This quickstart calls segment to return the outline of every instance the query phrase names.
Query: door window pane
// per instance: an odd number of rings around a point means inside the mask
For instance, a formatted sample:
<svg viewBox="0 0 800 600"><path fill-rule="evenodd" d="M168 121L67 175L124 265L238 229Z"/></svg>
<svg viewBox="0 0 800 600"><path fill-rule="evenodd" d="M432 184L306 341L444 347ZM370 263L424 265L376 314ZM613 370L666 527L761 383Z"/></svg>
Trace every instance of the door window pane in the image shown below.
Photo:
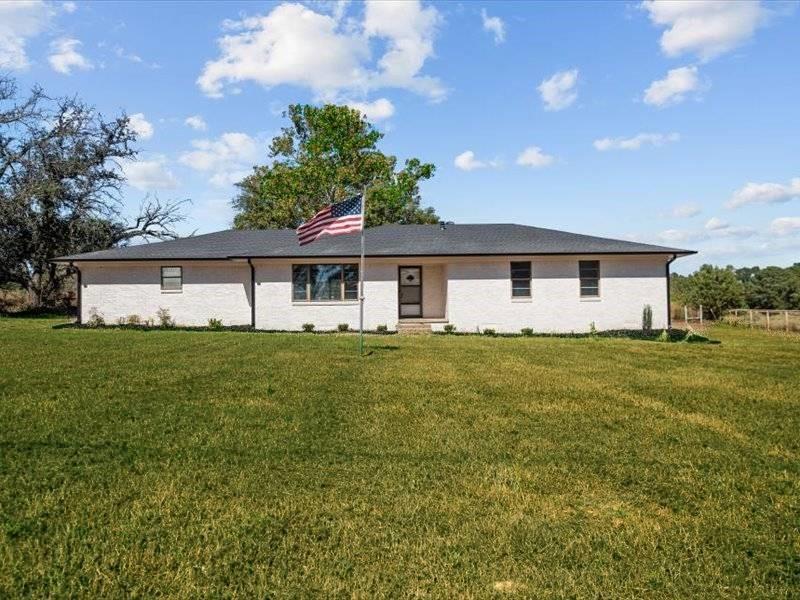
<svg viewBox="0 0 800 600"><path fill-rule="evenodd" d="M414 267L412 268L401 268L399 277L401 285L413 285L417 286L421 285L420 270L419 268Z"/></svg>

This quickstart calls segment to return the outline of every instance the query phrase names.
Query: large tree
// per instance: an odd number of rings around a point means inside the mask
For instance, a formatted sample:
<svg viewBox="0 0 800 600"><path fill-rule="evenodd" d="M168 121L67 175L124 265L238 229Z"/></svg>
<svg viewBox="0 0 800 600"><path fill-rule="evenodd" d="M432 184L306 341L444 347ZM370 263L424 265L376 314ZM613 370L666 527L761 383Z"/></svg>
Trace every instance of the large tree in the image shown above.
<svg viewBox="0 0 800 600"><path fill-rule="evenodd" d="M435 223L439 219L432 208L421 208L419 183L432 177L436 168L415 158L406 160L403 169L397 169L397 158L379 151L377 145L383 136L358 111L346 106L330 105L319 107L308 105L290 105L285 115L291 123L269 145L270 164L256 167L253 173L238 184L239 194L232 203L237 212L234 223L237 228L295 228L327 204L343 200L360 193L368 186L366 225L373 226L388 223Z"/></svg>
<svg viewBox="0 0 800 600"><path fill-rule="evenodd" d="M685 283L685 299L687 303L697 306L701 305L706 309L710 311L713 318L720 318L725 310L744 306L744 288L742 283L736 276L733 267L722 268L707 264L702 266L697 271L688 277Z"/></svg>
<svg viewBox="0 0 800 600"><path fill-rule="evenodd" d="M0 76L0 283L14 283L27 290L36 305L49 305L54 303L69 272L49 261L56 256L106 248L140 238L176 238L173 226L181 220L180 203L161 204L157 199L145 201L139 216L130 222L122 216L121 188L125 178L120 163L135 158L135 135L125 114L107 121L92 107L77 98L49 98L41 88L35 87L27 97L19 99L15 80Z"/></svg>

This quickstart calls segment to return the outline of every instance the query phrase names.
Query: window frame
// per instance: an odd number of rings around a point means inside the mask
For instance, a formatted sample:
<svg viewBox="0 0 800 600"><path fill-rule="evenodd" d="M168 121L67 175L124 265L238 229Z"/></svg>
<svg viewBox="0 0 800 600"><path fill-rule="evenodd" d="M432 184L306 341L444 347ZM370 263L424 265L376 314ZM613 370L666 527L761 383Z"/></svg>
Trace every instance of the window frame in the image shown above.
<svg viewBox="0 0 800 600"><path fill-rule="evenodd" d="M182 293L183 289L183 271L181 265L164 265L160 267L160 289L162 293ZM173 288L165 288L164 283L165 279L173 280L177 279L179 281L179 285L177 289ZM177 276L165 276L164 271L166 269L178 269L180 274Z"/></svg>
<svg viewBox="0 0 800 600"><path fill-rule="evenodd" d="M581 300L587 299L585 300L599 299L601 296L601 261L597 259L578 260L579 296ZM585 263L591 263L596 264L596 276L586 276L583 272ZM590 294L584 294L584 287L596 287L596 293ZM583 281L595 281L595 286L585 286Z"/></svg>
<svg viewBox="0 0 800 600"><path fill-rule="evenodd" d="M358 295L359 267L358 263L293 263L291 266L291 289L290 294L292 303L313 304L358 303ZM339 277L339 293L337 298L327 299L314 299L312 295L312 286L311 271L312 267L321 267L324 266L334 266L341 267ZM301 268L305 271L305 294L303 298L299 298L295 296L295 274L296 270ZM348 283L352 284L355 283L355 297L347 297L348 292L347 287ZM346 275L348 268L354 270L356 277L355 282L348 280Z"/></svg>
<svg viewBox="0 0 800 600"><path fill-rule="evenodd" d="M509 268L509 274L511 285L511 296L512 300L523 300L532 298L532 278L533 272L532 265L532 261L528 260L529 261L510 261ZM523 264L527 264L528 273L528 277L514 277L514 265L520 265ZM515 295L514 290L514 282L527 282L527 294L521 295Z"/></svg>

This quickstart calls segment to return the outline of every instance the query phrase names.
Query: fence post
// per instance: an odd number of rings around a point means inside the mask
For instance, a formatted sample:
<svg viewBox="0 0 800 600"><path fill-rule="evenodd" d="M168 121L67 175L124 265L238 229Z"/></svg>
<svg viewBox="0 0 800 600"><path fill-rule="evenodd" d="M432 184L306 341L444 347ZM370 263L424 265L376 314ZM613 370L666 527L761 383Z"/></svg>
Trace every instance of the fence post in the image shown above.
<svg viewBox="0 0 800 600"><path fill-rule="evenodd" d="M748 312L749 312L749 327L752 328L753 326L753 312L751 308Z"/></svg>
<svg viewBox="0 0 800 600"><path fill-rule="evenodd" d="M701 303L699 306L699 314L700 326L702 329L703 325L703 307Z"/></svg>
<svg viewBox="0 0 800 600"><path fill-rule="evenodd" d="M785 328L786 332L789 332L789 315L788 310L784 310L784 318Z"/></svg>
<svg viewBox="0 0 800 600"><path fill-rule="evenodd" d="M766 312L766 318L767 330L770 330L770 312L768 309Z"/></svg>

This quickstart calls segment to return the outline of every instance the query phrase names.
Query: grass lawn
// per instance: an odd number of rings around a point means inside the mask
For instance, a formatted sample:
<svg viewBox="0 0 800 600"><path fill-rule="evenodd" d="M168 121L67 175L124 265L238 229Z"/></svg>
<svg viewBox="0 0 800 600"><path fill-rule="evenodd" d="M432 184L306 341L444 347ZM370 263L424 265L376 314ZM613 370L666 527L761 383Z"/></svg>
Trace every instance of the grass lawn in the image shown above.
<svg viewBox="0 0 800 600"><path fill-rule="evenodd" d="M798 597L800 591L800 338L719 327L711 331L721 345L668 344L614 339L578 339L370 336L372 355L359 360L354 336L53 329L54 319L0 319L0 596L167 596L540 597Z"/></svg>

